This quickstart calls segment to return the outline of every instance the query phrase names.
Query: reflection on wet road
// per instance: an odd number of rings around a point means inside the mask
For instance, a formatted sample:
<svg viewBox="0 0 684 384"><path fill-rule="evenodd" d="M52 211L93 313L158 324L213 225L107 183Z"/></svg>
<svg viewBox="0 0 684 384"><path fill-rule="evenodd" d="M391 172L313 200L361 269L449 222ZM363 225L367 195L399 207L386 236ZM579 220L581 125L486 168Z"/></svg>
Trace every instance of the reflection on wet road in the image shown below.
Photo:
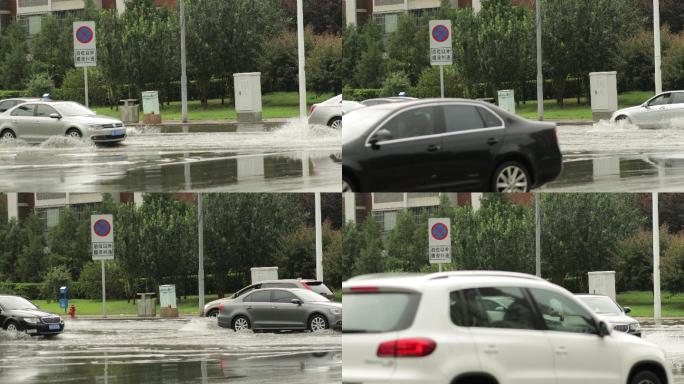
<svg viewBox="0 0 684 384"><path fill-rule="evenodd" d="M180 126L129 128L127 140L120 146L100 147L77 140L55 137L39 145L29 145L20 141L0 142L0 191L20 191L25 190L58 192L153 191L157 192L190 190L262 192L337 191L341 190L341 133L326 127L309 127L305 129L295 122L276 127L268 125Z"/></svg>
<svg viewBox="0 0 684 384"><path fill-rule="evenodd" d="M317 333L253 333L249 331L237 333L218 327L215 320L203 318L190 320L120 321L67 321L65 333L53 339L31 338L23 334L0 332L0 375L2 382L15 383L268 383L340 383L342 367L340 334L332 331Z"/></svg>
<svg viewBox="0 0 684 384"><path fill-rule="evenodd" d="M564 169L558 179L544 186L541 190L551 192L623 192L672 191L684 189L684 124L675 124L670 128L657 130L641 129L634 126L622 124L614 125L603 121L590 126L559 126L558 131L559 141L564 157Z"/></svg>
<svg viewBox="0 0 684 384"><path fill-rule="evenodd" d="M674 384L684 384L684 321L664 321L659 324L651 322L641 322L643 335L645 339L661 346L666 352L667 358L671 361L674 377Z"/></svg>

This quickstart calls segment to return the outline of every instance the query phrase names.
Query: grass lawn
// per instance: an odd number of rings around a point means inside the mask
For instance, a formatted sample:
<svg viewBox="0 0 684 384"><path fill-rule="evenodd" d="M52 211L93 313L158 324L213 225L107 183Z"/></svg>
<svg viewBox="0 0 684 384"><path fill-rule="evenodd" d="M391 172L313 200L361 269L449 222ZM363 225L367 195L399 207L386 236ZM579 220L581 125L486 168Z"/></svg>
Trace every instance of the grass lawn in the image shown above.
<svg viewBox="0 0 684 384"><path fill-rule="evenodd" d="M299 97L297 92L276 92L262 95L263 118L267 119L272 118L286 118L297 117L299 114ZM237 117L234 108L229 104L231 100L226 100L226 105L221 105L221 99L209 100L207 110L202 107L199 100L193 100L189 101L188 106L189 111L188 115L189 121L212 120L235 120ZM178 101L162 107L161 113L163 121L181 120L181 103ZM313 103L318 103L326 100L334 96L333 94L324 94L317 96L313 94L309 94L307 98L307 112ZM99 114L120 118L120 114L119 110L105 106L91 108ZM143 115L141 105L140 121L142 122Z"/></svg>
<svg viewBox="0 0 684 384"><path fill-rule="evenodd" d="M74 299L69 301L69 305L74 304L76 307L76 315L101 315L102 311L102 305L100 300L92 300ZM107 300L107 314L112 316L121 315L137 315L137 304L129 303L125 300ZM199 315L198 296L190 296L186 299L178 299L177 306L180 314ZM65 311L59 308L59 302L48 303L44 300L35 300L34 303L44 310L56 313L63 314ZM215 300L217 296L208 295L205 299L205 303ZM158 301L157 304L157 317L160 313L160 309Z"/></svg>
<svg viewBox="0 0 684 384"><path fill-rule="evenodd" d="M632 308L630 316L639 317L653 317L653 292L649 291L631 291L618 294L616 299L620 305ZM673 294L663 291L661 295L662 309L662 317L684 317L684 294Z"/></svg>
<svg viewBox="0 0 684 384"><path fill-rule="evenodd" d="M591 106L588 100L581 98L582 104L577 104L577 98L566 98L563 106L558 106L555 100L544 100L544 116L546 120L592 120ZM628 92L618 95L618 102L620 108L639 105L654 95L652 92ZM533 119L537 118L537 101L527 101L526 104L519 104L516 109L517 114L527 118Z"/></svg>

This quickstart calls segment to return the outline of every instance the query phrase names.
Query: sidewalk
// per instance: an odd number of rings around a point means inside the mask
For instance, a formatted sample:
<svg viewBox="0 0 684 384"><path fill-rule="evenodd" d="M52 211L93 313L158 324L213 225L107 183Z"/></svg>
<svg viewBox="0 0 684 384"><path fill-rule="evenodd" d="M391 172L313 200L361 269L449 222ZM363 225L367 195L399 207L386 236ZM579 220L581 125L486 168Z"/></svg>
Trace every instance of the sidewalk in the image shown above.
<svg viewBox="0 0 684 384"><path fill-rule="evenodd" d="M184 123L179 120L170 120L164 121L160 124L145 124L141 122L125 124L126 126L135 127L144 127L167 126L181 126L188 125L186 126L209 125L280 125L284 124L294 119L295 118L272 118L270 119L264 119L260 122L250 123L240 123L236 120L194 120Z"/></svg>
<svg viewBox="0 0 684 384"><path fill-rule="evenodd" d="M136 315L127 315L122 314L116 315L112 315L108 314L106 318L102 318L102 315L77 315L73 320L67 315L69 314L63 316L60 314L64 320L73 321L77 321L81 320L86 321L115 321L134 320L143 321L166 320L186 321L195 318L200 318L199 315L184 314L180 314L178 318L162 318L158 316L156 317L139 317Z"/></svg>

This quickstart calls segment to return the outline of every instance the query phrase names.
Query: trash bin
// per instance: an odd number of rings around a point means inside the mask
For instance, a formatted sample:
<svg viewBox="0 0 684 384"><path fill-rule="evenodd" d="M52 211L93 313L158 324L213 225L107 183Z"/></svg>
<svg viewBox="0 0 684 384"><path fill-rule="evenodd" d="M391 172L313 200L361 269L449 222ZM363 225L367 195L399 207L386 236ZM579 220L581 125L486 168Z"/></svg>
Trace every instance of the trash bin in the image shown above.
<svg viewBox="0 0 684 384"><path fill-rule="evenodd" d="M175 285L159 285L160 307L160 316L163 318L178 318L178 312L176 302L176 294Z"/></svg>
<svg viewBox="0 0 684 384"><path fill-rule="evenodd" d="M139 117L140 107L137 99L125 99L119 101L120 109L121 119L124 124L131 124L139 122Z"/></svg>
<svg viewBox="0 0 684 384"><path fill-rule="evenodd" d="M155 293L136 293L140 297L137 304L138 312L138 317L156 317L156 300L154 297Z"/></svg>

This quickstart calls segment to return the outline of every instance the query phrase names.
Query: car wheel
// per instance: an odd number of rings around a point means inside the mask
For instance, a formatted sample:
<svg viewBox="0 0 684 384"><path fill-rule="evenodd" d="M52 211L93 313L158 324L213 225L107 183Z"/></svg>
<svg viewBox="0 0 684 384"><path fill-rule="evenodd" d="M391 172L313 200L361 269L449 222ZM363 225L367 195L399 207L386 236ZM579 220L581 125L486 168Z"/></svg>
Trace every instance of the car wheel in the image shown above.
<svg viewBox="0 0 684 384"><path fill-rule="evenodd" d="M73 129L69 129L66 133L66 136L69 137L77 139L83 138L81 133L78 129L72 128Z"/></svg>
<svg viewBox="0 0 684 384"><path fill-rule="evenodd" d="M328 322L324 315L316 314L309 319L309 327L308 325L309 330L313 332L320 331L324 330L328 328Z"/></svg>
<svg viewBox="0 0 684 384"><path fill-rule="evenodd" d="M217 318L218 316L218 310L214 309L212 310L211 310L207 313L206 317L211 318Z"/></svg>
<svg viewBox="0 0 684 384"><path fill-rule="evenodd" d="M20 327L19 326L16 322L12 321L10 321L6 323L4 328L6 331L13 332L17 332L21 331Z"/></svg>
<svg viewBox="0 0 684 384"><path fill-rule="evenodd" d="M238 316L233 320L233 324L232 329L236 332L247 330L251 328L250 322L249 321L246 317L242 316Z"/></svg>
<svg viewBox="0 0 684 384"><path fill-rule="evenodd" d="M499 192L511 193L515 192L528 192L530 189L530 178L529 171L522 165L516 162L510 161L499 166L495 172L492 184L492 192Z"/></svg>
<svg viewBox="0 0 684 384"><path fill-rule="evenodd" d="M350 192L355 192L355 188L353 183L351 181L347 176L343 176L342 185L342 191L343 193Z"/></svg>
<svg viewBox="0 0 684 384"><path fill-rule="evenodd" d="M342 118L340 117L335 117L328 122L328 126L334 129L341 129L342 127Z"/></svg>
<svg viewBox="0 0 684 384"><path fill-rule="evenodd" d="M3 130L1 137L5 140L12 140L16 139L16 135L12 130L8 129L4 131Z"/></svg>
<svg viewBox="0 0 684 384"><path fill-rule="evenodd" d="M630 119L626 116L624 115L620 115L615 118L615 122L618 123L623 122L627 123L631 123Z"/></svg>
<svg viewBox="0 0 684 384"><path fill-rule="evenodd" d="M643 371L638 373L634 376L630 382L630 384L662 384L662 382L657 375L650 371Z"/></svg>

